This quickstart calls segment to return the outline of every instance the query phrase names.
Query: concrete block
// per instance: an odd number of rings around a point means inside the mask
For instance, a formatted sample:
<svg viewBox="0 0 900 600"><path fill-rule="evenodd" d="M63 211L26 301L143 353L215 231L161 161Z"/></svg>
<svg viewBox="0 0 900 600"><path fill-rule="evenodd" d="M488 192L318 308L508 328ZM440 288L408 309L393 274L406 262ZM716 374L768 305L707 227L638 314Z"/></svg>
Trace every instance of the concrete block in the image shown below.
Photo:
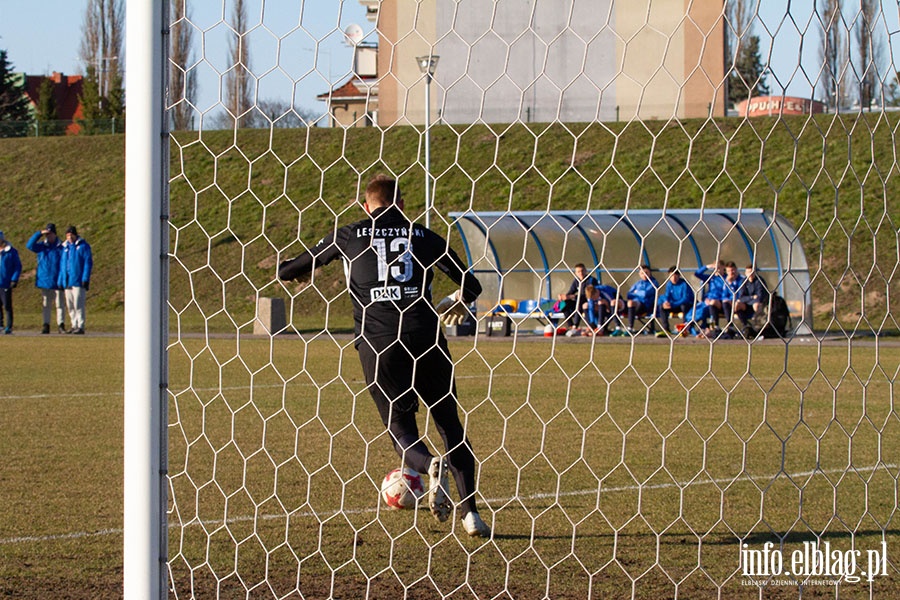
<svg viewBox="0 0 900 600"><path fill-rule="evenodd" d="M253 325L253 333L260 335L273 335L283 330L286 326L286 313L284 300L281 298L259 297L257 304L256 318Z"/></svg>

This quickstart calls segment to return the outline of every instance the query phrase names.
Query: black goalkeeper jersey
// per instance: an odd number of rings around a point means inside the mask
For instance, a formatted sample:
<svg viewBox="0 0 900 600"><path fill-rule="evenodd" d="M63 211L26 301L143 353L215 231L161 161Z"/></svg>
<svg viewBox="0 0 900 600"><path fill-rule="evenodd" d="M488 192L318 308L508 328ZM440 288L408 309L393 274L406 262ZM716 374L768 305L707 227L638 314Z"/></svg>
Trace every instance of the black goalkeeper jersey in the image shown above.
<svg viewBox="0 0 900 600"><path fill-rule="evenodd" d="M366 339L423 335L434 336L439 326L438 317L432 305L431 286L435 266L462 288L462 299L467 303L476 300L482 288L475 276L467 272L459 257L439 235L419 224L411 224L399 209L392 206L374 210L371 217L339 229L296 258L284 262L279 266L278 277L283 280L296 279L339 258L343 260L353 306L356 335Z"/></svg>

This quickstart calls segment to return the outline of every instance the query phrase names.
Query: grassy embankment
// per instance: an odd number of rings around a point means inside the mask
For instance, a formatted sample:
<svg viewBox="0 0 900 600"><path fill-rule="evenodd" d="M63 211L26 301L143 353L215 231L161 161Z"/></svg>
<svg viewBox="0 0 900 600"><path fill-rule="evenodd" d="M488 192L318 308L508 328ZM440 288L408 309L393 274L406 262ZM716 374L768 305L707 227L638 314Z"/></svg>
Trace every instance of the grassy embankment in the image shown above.
<svg viewBox="0 0 900 600"><path fill-rule="evenodd" d="M814 276L813 296L816 328L897 331L898 325L887 309L900 284L889 282L898 267L898 180L895 147L896 116L874 113L860 115L573 125L437 126L432 131L432 168L437 175L435 201L442 215L455 210L510 210L738 207L773 209L789 219L798 231ZM250 324L256 296L293 294L274 280L278 258L296 254L305 245L315 242L335 225L358 218L361 213L351 202L371 175L385 171L401 176L410 215L421 213L424 202L420 131L407 127L383 132L376 129L259 131L180 133L172 145L170 228L171 248L178 256L171 264L172 317L190 329L230 330ZM19 328L39 327L39 296L32 292L34 259L24 246L29 235L51 219L61 227L74 222L95 249L96 271L89 299L89 319L96 329L120 329L123 315L124 141L122 136L0 140L0 226L22 253L26 272L16 298ZM300 294L292 310L297 326L320 326L325 313L332 328L349 326L340 268L327 268L315 286Z"/></svg>

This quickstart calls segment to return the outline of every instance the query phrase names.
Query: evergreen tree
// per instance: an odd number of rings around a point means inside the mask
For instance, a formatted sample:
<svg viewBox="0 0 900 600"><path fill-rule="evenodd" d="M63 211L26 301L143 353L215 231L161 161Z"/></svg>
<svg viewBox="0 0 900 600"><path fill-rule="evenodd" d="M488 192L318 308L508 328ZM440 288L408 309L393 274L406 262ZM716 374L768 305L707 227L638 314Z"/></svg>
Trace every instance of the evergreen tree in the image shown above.
<svg viewBox="0 0 900 600"><path fill-rule="evenodd" d="M890 83L885 82L885 88L884 93L886 106L896 107L900 106L900 72L894 72Z"/></svg>
<svg viewBox="0 0 900 600"><path fill-rule="evenodd" d="M738 47L733 71L729 76L728 89L730 102L735 105L742 101L755 96L766 95L770 92L765 80L766 67L760 56L760 36L753 35L744 38Z"/></svg>
<svg viewBox="0 0 900 600"><path fill-rule="evenodd" d="M25 81L24 77L17 81L16 77L13 72L13 65L8 61L6 50L0 49L0 137L21 137L27 135L28 127L32 120L30 104L25 92Z"/></svg>
<svg viewBox="0 0 900 600"><path fill-rule="evenodd" d="M79 122L83 134L91 135L104 132L104 130L99 121L104 118L104 114L102 106L102 102L94 67L87 67L87 73L83 79L81 96L82 114L82 118Z"/></svg>
<svg viewBox="0 0 900 600"><path fill-rule="evenodd" d="M35 111L35 118L37 119L39 127L39 135L44 136L60 135L65 129L59 121L55 96L54 91L55 87L52 79L44 76L39 87L37 104Z"/></svg>
<svg viewBox="0 0 900 600"><path fill-rule="evenodd" d="M125 113L125 94L122 76L116 73L111 81L111 87L104 103L104 113L105 118L109 119L114 130L108 130L112 133L120 133L124 131Z"/></svg>

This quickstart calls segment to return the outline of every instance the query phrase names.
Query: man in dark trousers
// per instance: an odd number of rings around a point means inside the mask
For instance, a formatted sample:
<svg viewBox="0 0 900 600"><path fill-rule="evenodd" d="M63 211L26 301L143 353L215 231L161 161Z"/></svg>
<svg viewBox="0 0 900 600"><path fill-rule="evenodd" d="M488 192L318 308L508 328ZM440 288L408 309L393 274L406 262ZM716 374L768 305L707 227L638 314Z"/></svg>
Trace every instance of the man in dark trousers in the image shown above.
<svg viewBox="0 0 900 600"><path fill-rule="evenodd" d="M398 454L410 468L429 475L428 500L430 510L438 521L447 521L452 511L447 482L447 467L452 471L461 501L459 508L464 528L469 536L490 537L491 530L478 514L475 499L475 458L458 415L456 389L453 374L454 366L440 325L439 314L446 323L458 321L467 313L466 304L474 301L481 292L481 285L473 275L466 272L463 263L442 237L420 225L411 223L402 212L403 201L395 180L379 175L367 184L364 207L371 217L337 230L296 258L281 263L277 276L283 280L297 279L338 258L344 260L354 312L356 345L369 390ZM433 456L420 436L415 418L420 398L426 404L446 448L447 458ZM461 287L434 308L431 300L432 267L436 267Z"/></svg>
<svg viewBox="0 0 900 600"><path fill-rule="evenodd" d="M13 289L17 286L22 270L22 266L18 252L5 238L4 233L0 230L0 327L4 334L12 334L14 314L13 305ZM4 313L6 318L4 328Z"/></svg>

